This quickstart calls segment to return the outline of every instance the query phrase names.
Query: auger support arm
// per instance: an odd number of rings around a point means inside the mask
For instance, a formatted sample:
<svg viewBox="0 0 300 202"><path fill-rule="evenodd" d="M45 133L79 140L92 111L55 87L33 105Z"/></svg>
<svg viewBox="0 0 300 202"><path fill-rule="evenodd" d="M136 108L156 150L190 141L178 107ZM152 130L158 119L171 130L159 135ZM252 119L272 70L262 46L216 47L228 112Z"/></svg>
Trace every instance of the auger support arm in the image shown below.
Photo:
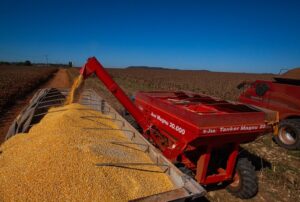
<svg viewBox="0 0 300 202"><path fill-rule="evenodd" d="M83 77L85 79L87 78L94 73L96 74L96 75L102 82L107 88L118 100L126 109L133 117L144 131L148 128L148 125L142 113L134 104L119 86L111 77L101 64L95 57L90 57L87 61L85 65L80 69L80 73Z"/></svg>

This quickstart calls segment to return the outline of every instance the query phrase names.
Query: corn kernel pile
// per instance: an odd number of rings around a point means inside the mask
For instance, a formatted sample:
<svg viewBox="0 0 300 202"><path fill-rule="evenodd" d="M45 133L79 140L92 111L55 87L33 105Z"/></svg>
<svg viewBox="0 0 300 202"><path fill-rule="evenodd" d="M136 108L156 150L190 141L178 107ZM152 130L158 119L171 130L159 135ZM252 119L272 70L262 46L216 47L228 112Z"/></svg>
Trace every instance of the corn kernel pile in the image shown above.
<svg viewBox="0 0 300 202"><path fill-rule="evenodd" d="M118 128L111 120L105 119L110 117L78 104L71 104L65 106L50 109L48 114L42 119L40 123L32 127L28 134L19 134L11 138L1 145L0 164L0 201L121 201L126 201L170 190L174 188L172 183L167 175L157 166L130 166L127 168L108 166L103 166L97 167L95 163L153 163L149 157L137 145L129 145L115 144L112 142L127 142L129 141L124 134L117 130L111 130L85 129L88 128ZM83 116L91 116L87 119Z"/></svg>

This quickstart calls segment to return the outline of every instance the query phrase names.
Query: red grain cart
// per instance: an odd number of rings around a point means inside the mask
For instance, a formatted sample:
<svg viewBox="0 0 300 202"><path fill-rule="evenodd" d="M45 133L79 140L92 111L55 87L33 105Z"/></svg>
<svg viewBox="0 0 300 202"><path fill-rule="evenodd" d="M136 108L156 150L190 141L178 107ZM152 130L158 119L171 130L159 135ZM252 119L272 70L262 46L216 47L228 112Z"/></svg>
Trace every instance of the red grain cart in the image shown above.
<svg viewBox="0 0 300 202"><path fill-rule="evenodd" d="M81 73L85 78L94 73L104 84L127 110L137 122L145 138L154 145L181 170L192 176L202 185L217 184L221 182L229 183L228 190L236 196L242 198L249 198L255 195L258 189L257 181L254 167L249 160L242 158L238 158L240 144L250 142L254 140L259 136L272 131L276 121L277 113L270 111L265 111L237 103L233 103L215 98L206 95L180 91L160 92L137 92L134 104L116 83L112 79L99 62L94 58L89 58L85 66L81 69Z"/></svg>

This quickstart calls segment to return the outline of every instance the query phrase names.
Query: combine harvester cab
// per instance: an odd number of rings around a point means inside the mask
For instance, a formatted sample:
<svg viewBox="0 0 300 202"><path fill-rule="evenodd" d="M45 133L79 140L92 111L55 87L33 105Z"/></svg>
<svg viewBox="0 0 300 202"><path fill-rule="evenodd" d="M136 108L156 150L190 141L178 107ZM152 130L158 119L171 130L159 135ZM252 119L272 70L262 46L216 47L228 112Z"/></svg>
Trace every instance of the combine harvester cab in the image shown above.
<svg viewBox="0 0 300 202"><path fill-rule="evenodd" d="M215 98L206 95L189 92L180 91L160 92L137 92L134 104L113 80L96 58L89 58L87 62L80 71L83 77L86 78L94 72L107 88L119 101L137 122L142 131L144 137L156 147L174 164L182 171L193 177L202 185L207 185L223 183L228 183L227 190L239 198L251 198L257 193L258 189L257 179L254 168L250 161L245 158L237 158L240 150L239 144L252 142L258 137L269 132L276 131L278 119L277 113L269 110L261 109L237 103L233 103Z"/></svg>
<svg viewBox="0 0 300 202"><path fill-rule="evenodd" d="M253 106L265 108L279 112L279 119L280 119L278 136L275 134L274 138L277 143L284 148L293 150L300 149L300 68L296 68L289 71L282 75L275 77L273 81L268 81L258 80L254 82L245 82L239 85L238 88L246 87L239 97L238 100L243 103L252 105Z"/></svg>

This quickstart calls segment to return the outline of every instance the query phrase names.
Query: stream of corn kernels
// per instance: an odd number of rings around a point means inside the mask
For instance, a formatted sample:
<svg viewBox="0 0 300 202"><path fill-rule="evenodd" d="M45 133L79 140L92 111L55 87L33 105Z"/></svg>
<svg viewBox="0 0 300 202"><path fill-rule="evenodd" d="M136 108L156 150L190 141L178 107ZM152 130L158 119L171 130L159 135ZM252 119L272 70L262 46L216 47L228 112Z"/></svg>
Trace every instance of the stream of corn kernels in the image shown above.
<svg viewBox="0 0 300 202"><path fill-rule="evenodd" d="M66 106L68 104L70 104L74 102L74 99L76 92L81 85L82 85L84 80L82 75L80 74L74 81L69 94L65 102Z"/></svg>

